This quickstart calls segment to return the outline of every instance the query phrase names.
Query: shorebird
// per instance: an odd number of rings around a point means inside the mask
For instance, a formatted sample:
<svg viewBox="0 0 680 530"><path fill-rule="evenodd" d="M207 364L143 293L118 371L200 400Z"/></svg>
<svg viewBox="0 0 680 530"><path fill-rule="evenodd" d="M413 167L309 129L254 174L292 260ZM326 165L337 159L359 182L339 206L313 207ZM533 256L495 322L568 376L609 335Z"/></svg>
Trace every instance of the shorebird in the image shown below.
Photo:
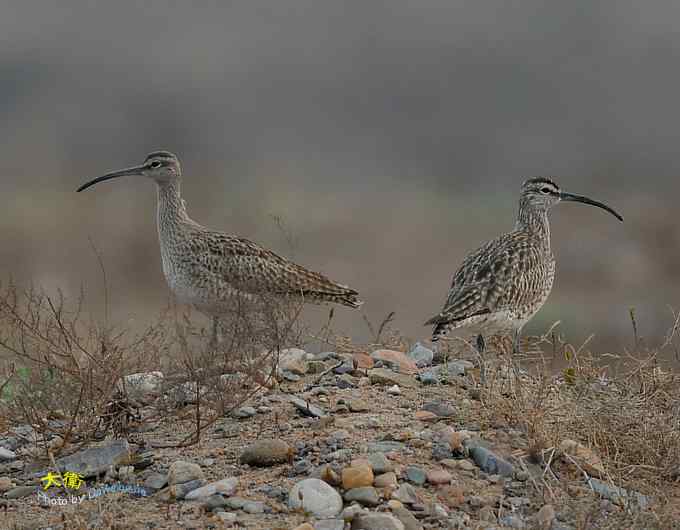
<svg viewBox="0 0 680 530"><path fill-rule="evenodd" d="M436 342L450 331L459 329L470 337L477 337L477 347L481 353L484 348L484 336L513 335L513 352L519 352L519 340L522 328L541 308L550 294L553 284L555 269L555 260L551 250L548 210L562 201L579 202L604 209L623 222L622 216L605 204L587 197L561 191L557 184L549 178L539 177L524 181L521 191L518 216L514 229L487 243L465 258L461 266L454 275L447 299L441 312L424 324L433 326L432 342Z"/></svg>
<svg viewBox="0 0 680 530"><path fill-rule="evenodd" d="M345 285L334 282L322 274L308 270L247 239L208 229L191 219L181 196L182 171L178 157L169 151L156 151L149 154L141 165L112 172L89 181L78 188L80 192L100 182L126 176L148 177L157 184L157 224L163 272L170 289L180 302L190 304L214 318L214 336L217 329L217 318L232 309L234 294L255 295L269 295L313 303L335 303L354 308L363 304L358 298L358 292Z"/></svg>

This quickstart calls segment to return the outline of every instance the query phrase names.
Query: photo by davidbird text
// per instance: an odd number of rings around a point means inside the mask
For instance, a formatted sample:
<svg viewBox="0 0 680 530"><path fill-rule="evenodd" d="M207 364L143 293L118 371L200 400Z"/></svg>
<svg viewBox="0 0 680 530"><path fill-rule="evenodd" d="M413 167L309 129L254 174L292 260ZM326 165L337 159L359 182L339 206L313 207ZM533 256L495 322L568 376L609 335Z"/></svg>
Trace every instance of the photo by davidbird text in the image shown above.
<svg viewBox="0 0 680 530"><path fill-rule="evenodd" d="M92 488L85 493L77 495L53 496L48 495L40 491L37 494L39 502L45 506L65 506L71 504L79 504L86 500L91 500L108 494L119 493L127 493L134 496L141 497L145 497L149 495L149 491L141 486L119 483Z"/></svg>

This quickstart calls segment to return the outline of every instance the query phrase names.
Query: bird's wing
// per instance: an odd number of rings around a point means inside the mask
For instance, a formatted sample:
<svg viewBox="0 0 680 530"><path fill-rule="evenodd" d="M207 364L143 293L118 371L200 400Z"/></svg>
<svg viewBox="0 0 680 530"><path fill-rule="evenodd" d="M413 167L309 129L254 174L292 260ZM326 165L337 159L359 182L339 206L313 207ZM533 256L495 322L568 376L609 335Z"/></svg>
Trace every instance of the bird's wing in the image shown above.
<svg viewBox="0 0 680 530"><path fill-rule="evenodd" d="M199 263L205 274L211 274L233 287L244 292L256 294L270 294L278 296L296 296L310 302L334 302L357 308L361 303L357 298L357 291L333 281L321 274L307 269L247 239L216 232L209 232L206 237L190 239L187 244L193 247L189 250L196 255L202 256Z"/></svg>
<svg viewBox="0 0 680 530"><path fill-rule="evenodd" d="M453 277L452 283L447 299L441 312L426 322L426 325L435 325L445 323L453 323L477 315L485 314L514 302L518 302L522 292L521 287L527 273L540 264L540 256L525 233L512 232L486 244L468 256Z"/></svg>

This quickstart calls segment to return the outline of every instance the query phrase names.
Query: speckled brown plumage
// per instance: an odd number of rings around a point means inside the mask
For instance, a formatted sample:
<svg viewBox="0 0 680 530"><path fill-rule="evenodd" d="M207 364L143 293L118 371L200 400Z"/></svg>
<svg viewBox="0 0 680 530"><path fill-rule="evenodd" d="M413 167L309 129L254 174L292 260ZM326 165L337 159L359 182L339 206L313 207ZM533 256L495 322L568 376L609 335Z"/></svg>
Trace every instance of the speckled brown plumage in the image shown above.
<svg viewBox="0 0 680 530"><path fill-rule="evenodd" d="M148 155L142 165L108 174L93 180L80 187L80 191L98 182L126 175L140 175L152 178L158 185L158 207L157 220L163 271L168 284L180 301L192 304L210 314L218 314L228 309L235 291L251 295L269 295L290 297L313 303L335 303L354 308L361 306L357 291L332 281L323 275L306 269L247 239L210 230L193 221L188 215L180 193L181 177L181 166L176 156L166 151L158 151Z"/></svg>
<svg viewBox="0 0 680 530"><path fill-rule="evenodd" d="M514 230L491 241L466 257L462 265L454 275L448 297L441 312L425 323L434 326L432 340L436 341L452 330L461 328L468 336L507 334L515 333L517 340L522 328L544 304L552 289L555 271L555 261L550 245L550 229L548 219L548 210L562 200L582 202L603 208L622 220L618 214L606 205L585 197L562 192L551 179L539 177L527 180L523 185L519 205L519 214Z"/></svg>

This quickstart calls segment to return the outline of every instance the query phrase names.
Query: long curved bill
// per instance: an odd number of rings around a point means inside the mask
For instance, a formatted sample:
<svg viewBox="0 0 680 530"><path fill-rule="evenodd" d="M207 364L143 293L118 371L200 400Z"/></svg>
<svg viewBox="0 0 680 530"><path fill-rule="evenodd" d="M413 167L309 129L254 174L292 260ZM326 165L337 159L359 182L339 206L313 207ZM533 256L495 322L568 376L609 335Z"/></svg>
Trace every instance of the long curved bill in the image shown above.
<svg viewBox="0 0 680 530"><path fill-rule="evenodd" d="M618 221L623 221L623 217L612 208L607 205L603 203L589 198L584 196L569 193L565 192L560 192L559 196L561 200L565 201L569 201L578 202L598 207L607 211L620 220Z"/></svg>
<svg viewBox="0 0 680 530"><path fill-rule="evenodd" d="M89 181L78 188L76 192L80 192L96 184L104 181L126 176L137 175L142 175L142 172L146 166L140 165L112 172Z"/></svg>

